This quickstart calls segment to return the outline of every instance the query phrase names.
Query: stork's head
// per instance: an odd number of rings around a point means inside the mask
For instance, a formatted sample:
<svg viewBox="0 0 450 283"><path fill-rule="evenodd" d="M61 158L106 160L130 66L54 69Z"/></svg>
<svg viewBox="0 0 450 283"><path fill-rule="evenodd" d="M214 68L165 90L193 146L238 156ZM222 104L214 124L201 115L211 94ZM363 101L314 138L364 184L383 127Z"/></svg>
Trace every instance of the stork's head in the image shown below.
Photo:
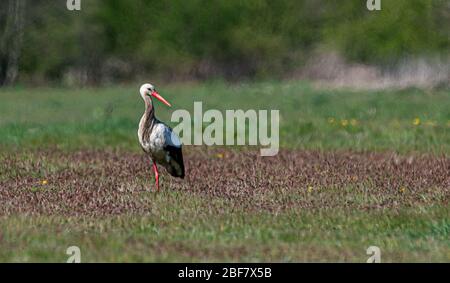
<svg viewBox="0 0 450 283"><path fill-rule="evenodd" d="M149 83L145 83L147 84L143 84L140 88L140 93L145 102L147 99L153 96L154 97L168 106L171 107L171 104L165 100L162 96L160 96L153 85Z"/></svg>

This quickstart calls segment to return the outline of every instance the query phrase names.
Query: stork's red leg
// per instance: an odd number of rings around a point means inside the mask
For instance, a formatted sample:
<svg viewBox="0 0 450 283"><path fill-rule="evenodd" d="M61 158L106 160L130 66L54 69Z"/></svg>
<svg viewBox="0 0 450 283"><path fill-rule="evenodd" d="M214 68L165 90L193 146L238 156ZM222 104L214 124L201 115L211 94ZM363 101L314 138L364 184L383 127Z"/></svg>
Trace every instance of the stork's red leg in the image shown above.
<svg viewBox="0 0 450 283"><path fill-rule="evenodd" d="M157 166L155 162L153 160L153 168L155 176L155 182L157 190L159 191L159 176Z"/></svg>

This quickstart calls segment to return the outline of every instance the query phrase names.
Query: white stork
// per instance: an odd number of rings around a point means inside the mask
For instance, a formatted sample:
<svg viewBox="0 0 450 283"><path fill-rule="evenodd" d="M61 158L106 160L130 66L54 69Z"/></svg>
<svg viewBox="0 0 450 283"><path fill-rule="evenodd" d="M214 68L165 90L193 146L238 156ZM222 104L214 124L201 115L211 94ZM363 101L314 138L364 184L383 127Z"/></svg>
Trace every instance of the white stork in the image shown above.
<svg viewBox="0 0 450 283"><path fill-rule="evenodd" d="M172 176L184 178L185 174L182 152L182 146L180 140L177 135L173 132L171 128L156 118L154 112L155 112L151 97L154 97L170 107L171 105L161 96L157 92L152 84L147 83L140 86L140 94L145 103L145 111L139 123L138 136L141 147L151 157L153 164L153 168L155 176L155 181L158 192L159 190L159 177L157 164L162 165Z"/></svg>

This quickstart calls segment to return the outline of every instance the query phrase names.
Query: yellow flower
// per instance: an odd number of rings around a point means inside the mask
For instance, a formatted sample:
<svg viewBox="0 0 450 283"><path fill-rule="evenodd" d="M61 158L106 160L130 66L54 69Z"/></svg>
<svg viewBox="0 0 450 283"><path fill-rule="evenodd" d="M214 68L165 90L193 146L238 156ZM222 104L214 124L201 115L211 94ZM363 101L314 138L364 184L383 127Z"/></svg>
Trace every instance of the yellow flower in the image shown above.
<svg viewBox="0 0 450 283"><path fill-rule="evenodd" d="M217 153L216 156L218 158L222 158L225 156L221 153Z"/></svg>
<svg viewBox="0 0 450 283"><path fill-rule="evenodd" d="M41 184L43 185L47 185L48 183L48 181L46 180L42 180Z"/></svg>
<svg viewBox="0 0 450 283"><path fill-rule="evenodd" d="M399 193L405 193L406 192L406 188L404 187L400 187L399 191L401 192Z"/></svg>
<svg viewBox="0 0 450 283"><path fill-rule="evenodd" d="M358 123L359 122L355 119L351 119L350 122L351 126L356 126Z"/></svg>
<svg viewBox="0 0 450 283"><path fill-rule="evenodd" d="M313 187L312 186L308 186L307 191L309 193L311 193L313 191Z"/></svg>
<svg viewBox="0 0 450 283"><path fill-rule="evenodd" d="M349 123L347 119L343 119L342 121L341 119L341 125L344 127L346 127L348 124Z"/></svg>
<svg viewBox="0 0 450 283"><path fill-rule="evenodd" d="M413 125L416 126L420 125L421 122L419 118L415 118L413 121Z"/></svg>

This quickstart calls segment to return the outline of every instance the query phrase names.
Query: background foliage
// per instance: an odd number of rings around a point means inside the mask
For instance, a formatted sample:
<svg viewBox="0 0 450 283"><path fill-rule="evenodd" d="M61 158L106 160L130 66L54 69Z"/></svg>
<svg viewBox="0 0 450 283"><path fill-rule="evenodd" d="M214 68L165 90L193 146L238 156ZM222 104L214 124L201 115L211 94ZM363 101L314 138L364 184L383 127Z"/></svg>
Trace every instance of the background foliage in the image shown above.
<svg viewBox="0 0 450 283"><path fill-rule="evenodd" d="M197 79L223 77L230 79L269 77L279 77L294 72L303 65L313 50L321 49L337 51L348 59L357 62L389 66L407 57L433 55L449 57L449 6L447 0L382 0L382 11L367 11L365 0L321 0L281 1L259 0L234 1L176 0L172 1L136 0L82 1L82 11L67 11L65 1L25 0L25 16L18 78L47 81L76 80L95 84L102 80L118 82L134 79L143 74L166 77L171 79L190 78ZM1 2L0 32L6 33L7 7L13 0ZM0 56L2 69L7 68L6 59L9 51L4 49Z"/></svg>

